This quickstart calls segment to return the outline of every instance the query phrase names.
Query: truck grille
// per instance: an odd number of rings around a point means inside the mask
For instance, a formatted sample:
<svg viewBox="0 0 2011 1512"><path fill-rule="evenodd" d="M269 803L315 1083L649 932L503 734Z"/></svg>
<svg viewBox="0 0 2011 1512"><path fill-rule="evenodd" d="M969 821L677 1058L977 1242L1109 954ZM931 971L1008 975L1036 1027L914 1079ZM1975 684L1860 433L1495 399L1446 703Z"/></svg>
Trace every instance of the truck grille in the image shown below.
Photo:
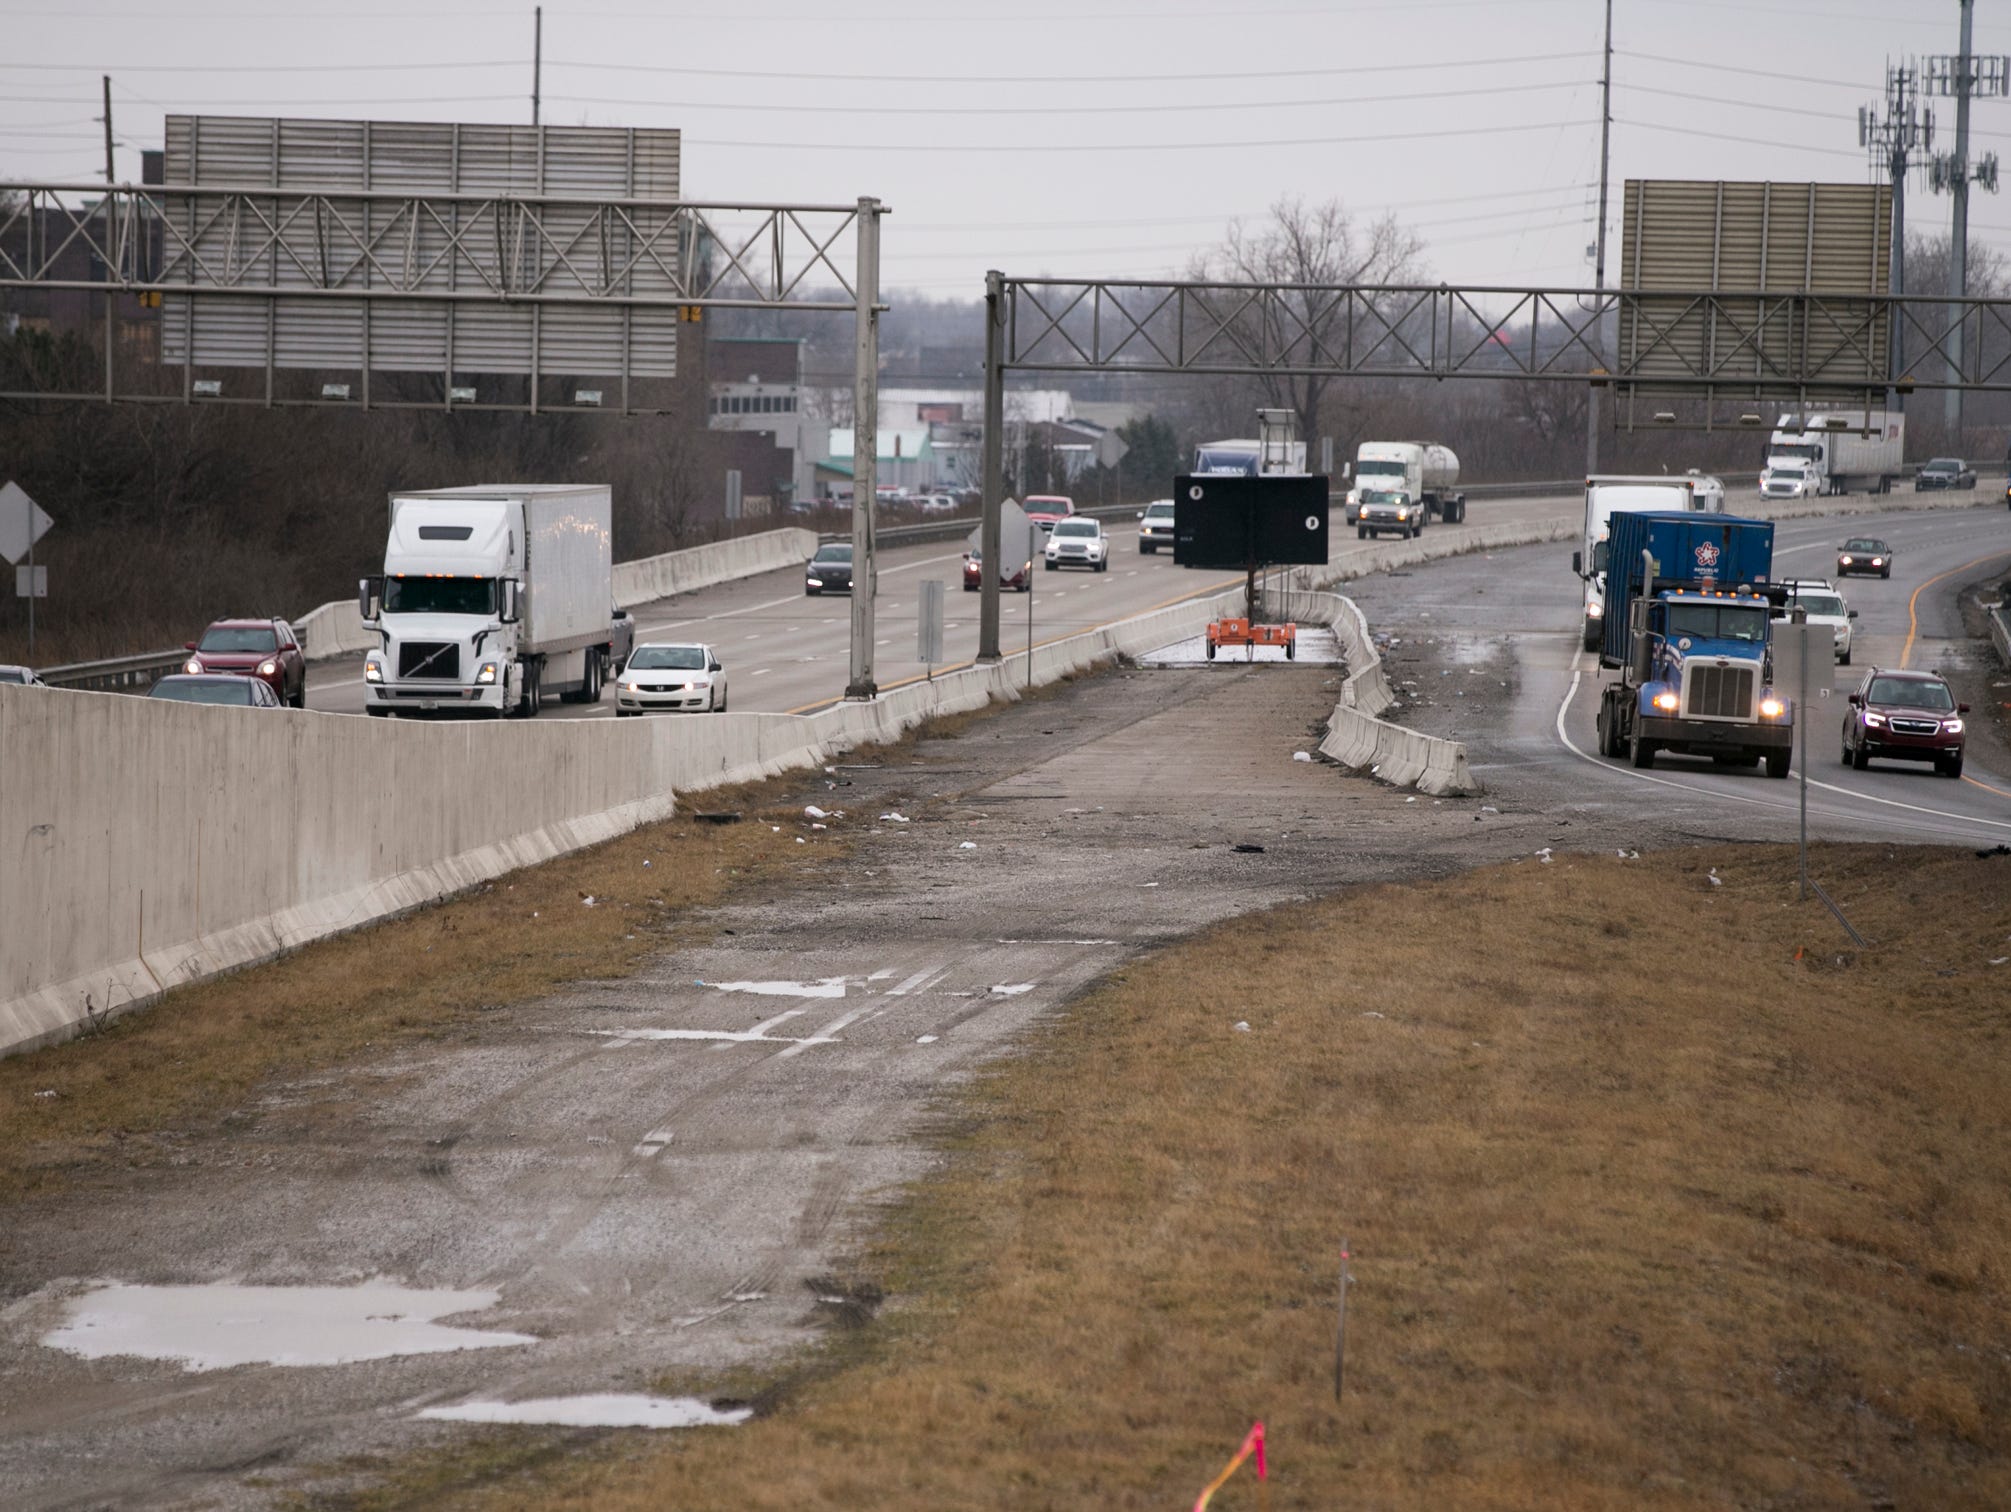
<svg viewBox="0 0 2011 1512"><path fill-rule="evenodd" d="M1749 719L1753 716L1754 670L1746 666L1694 666L1686 669L1684 676L1686 713L1691 718Z"/></svg>
<svg viewBox="0 0 2011 1512"><path fill-rule="evenodd" d="M416 677L431 679L455 680L459 678L459 646L452 643L407 642L401 644L399 650L398 674L401 679Z"/></svg>

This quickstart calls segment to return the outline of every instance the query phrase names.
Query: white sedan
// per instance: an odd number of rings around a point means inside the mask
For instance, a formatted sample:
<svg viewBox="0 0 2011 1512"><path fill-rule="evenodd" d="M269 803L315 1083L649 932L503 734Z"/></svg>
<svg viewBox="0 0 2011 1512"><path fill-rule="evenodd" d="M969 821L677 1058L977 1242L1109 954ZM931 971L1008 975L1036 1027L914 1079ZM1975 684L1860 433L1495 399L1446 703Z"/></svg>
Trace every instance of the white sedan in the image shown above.
<svg viewBox="0 0 2011 1512"><path fill-rule="evenodd" d="M653 643L635 646L616 683L616 716L620 717L658 710L690 710L725 713L728 703L727 675L714 648L705 644Z"/></svg>
<svg viewBox="0 0 2011 1512"><path fill-rule="evenodd" d="M1103 533L1100 521L1094 518L1077 516L1058 520L1050 532L1045 547L1044 568L1051 571L1063 566L1084 566L1098 572L1107 571L1109 540Z"/></svg>

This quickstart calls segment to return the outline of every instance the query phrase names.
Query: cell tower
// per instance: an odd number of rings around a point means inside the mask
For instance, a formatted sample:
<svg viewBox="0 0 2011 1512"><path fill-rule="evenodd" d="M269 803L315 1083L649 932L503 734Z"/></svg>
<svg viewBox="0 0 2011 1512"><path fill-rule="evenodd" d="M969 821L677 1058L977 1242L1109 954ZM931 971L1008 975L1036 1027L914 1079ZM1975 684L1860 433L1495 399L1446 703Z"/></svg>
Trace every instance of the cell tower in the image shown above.
<svg viewBox="0 0 2011 1512"><path fill-rule="evenodd" d="M1868 150L1873 168L1889 174L1892 192L1892 217L1889 292L1895 296L1905 293L1905 189L1907 172L1932 146L1934 123L1932 111L1919 103L1919 69L1913 65L1887 63L1883 114L1878 105L1862 106L1858 112L1860 145ZM1903 322L1893 333L1892 371L1895 378L1906 374Z"/></svg>

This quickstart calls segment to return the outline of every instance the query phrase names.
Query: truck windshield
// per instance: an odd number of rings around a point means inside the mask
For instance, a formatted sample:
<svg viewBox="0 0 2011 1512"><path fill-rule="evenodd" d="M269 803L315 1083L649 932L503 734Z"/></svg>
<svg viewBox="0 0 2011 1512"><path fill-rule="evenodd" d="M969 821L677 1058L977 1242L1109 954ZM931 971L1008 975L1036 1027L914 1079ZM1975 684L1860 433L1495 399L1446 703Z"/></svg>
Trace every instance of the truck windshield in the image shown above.
<svg viewBox="0 0 2011 1512"><path fill-rule="evenodd" d="M1668 605L1666 633L1672 638L1685 636L1702 640L1730 640L1759 643L1765 641L1767 634L1767 612L1764 605L1753 606L1685 603Z"/></svg>
<svg viewBox="0 0 2011 1512"><path fill-rule="evenodd" d="M497 611L497 585L494 579L459 577L392 577L385 580L382 608L385 613L432 613L478 615L494 615Z"/></svg>
<svg viewBox="0 0 2011 1512"><path fill-rule="evenodd" d="M1772 449L1769 458L1769 465L1777 466L1787 461L1797 460L1815 460L1820 450L1815 444L1803 444L1777 443Z"/></svg>
<svg viewBox="0 0 2011 1512"><path fill-rule="evenodd" d="M1399 492L1384 490L1364 490L1360 496L1361 502L1377 504L1394 504L1404 502L1407 496Z"/></svg>
<svg viewBox="0 0 2011 1512"><path fill-rule="evenodd" d="M1358 475L1365 478L1376 476L1392 476L1403 477L1405 470L1405 464L1399 460L1377 459L1367 459L1359 462L1357 467Z"/></svg>

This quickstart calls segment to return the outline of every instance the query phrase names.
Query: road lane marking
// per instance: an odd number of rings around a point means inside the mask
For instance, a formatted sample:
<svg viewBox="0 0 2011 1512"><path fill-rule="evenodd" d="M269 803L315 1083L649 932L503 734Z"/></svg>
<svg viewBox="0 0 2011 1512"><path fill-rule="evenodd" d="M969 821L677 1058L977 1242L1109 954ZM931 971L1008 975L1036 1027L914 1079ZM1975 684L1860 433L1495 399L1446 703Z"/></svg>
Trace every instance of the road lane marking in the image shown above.
<svg viewBox="0 0 2011 1512"><path fill-rule="evenodd" d="M2010 554L2000 551L1983 556L1941 573L1917 586L1908 599L1908 613L1909 627L1900 662L1901 669L1908 666L1917 634L1917 622L1916 607L1919 596L1928 587L1946 578Z"/></svg>

